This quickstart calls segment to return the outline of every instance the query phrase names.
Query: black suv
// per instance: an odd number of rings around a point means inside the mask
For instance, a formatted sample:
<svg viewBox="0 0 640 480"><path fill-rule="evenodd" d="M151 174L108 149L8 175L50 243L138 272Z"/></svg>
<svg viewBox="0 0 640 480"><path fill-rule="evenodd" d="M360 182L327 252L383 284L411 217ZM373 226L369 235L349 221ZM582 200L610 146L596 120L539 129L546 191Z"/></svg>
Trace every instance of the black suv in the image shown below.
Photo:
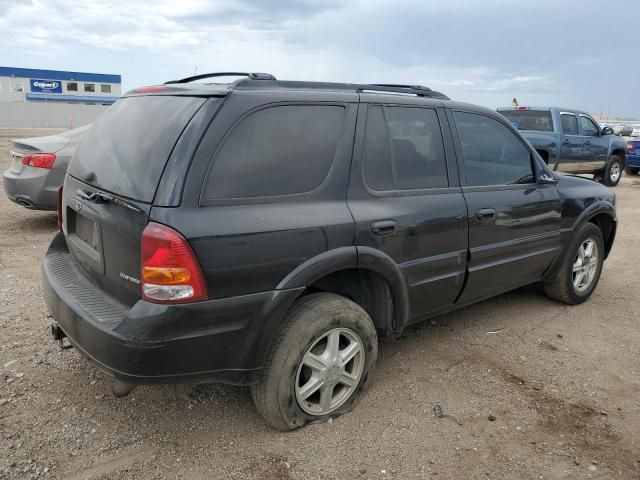
<svg viewBox="0 0 640 480"><path fill-rule="evenodd" d="M121 98L95 122L73 158L61 192L59 211L61 228L43 259L43 293L53 316L53 337L66 345L64 337L95 364L115 378L116 392L125 395L132 385L145 383L216 382L251 386L257 409L273 427L287 430L344 413L355 406L373 372L379 338L398 338L406 326L527 284L541 281L548 296L569 304L585 302L595 288L616 232L615 196L608 188L584 178L554 174L504 117L488 109L452 101L427 87L278 81L269 74L251 74L230 84L193 83L212 74L134 90Z"/></svg>

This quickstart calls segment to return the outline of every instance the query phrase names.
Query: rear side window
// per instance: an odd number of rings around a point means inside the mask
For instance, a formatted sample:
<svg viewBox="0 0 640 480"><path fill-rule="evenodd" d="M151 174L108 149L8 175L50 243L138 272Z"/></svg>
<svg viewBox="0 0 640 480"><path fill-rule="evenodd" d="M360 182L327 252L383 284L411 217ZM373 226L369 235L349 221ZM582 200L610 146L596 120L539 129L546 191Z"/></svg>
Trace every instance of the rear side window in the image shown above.
<svg viewBox="0 0 640 480"><path fill-rule="evenodd" d="M326 105L292 105L270 107L256 112L245 118L232 131L214 159L205 187L205 198L210 200L221 199L283 196L310 192L320 187L327 177L333 163L345 115L345 107Z"/></svg>
<svg viewBox="0 0 640 480"><path fill-rule="evenodd" d="M441 129L435 110L425 108L372 106L368 109L365 143L364 178L367 185L374 190L380 191L397 190L407 190L448 187L447 167Z"/></svg>
<svg viewBox="0 0 640 480"><path fill-rule="evenodd" d="M110 192L143 202L152 202L163 170L173 148L186 125L205 100L201 98L162 96L123 97L101 114L85 136L69 165L69 174L81 180Z"/></svg>
<svg viewBox="0 0 640 480"><path fill-rule="evenodd" d="M530 152L516 136L514 132L498 121L488 116L461 112L455 112L454 116L462 148L468 186L483 186L528 183L536 181L532 169Z"/></svg>
<svg viewBox="0 0 640 480"><path fill-rule="evenodd" d="M578 135L578 128L577 119L574 114L561 114L561 121L563 133L567 135Z"/></svg>
<svg viewBox="0 0 640 480"><path fill-rule="evenodd" d="M554 132L552 117L550 111L530 110L501 110L500 113L508 119L517 129L521 130Z"/></svg>

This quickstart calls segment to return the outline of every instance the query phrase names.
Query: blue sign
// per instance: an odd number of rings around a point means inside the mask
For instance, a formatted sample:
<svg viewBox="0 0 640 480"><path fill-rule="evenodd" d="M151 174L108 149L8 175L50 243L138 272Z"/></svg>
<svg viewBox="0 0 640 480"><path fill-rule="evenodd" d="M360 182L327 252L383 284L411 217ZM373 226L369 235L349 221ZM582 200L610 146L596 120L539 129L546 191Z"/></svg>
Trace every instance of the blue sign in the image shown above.
<svg viewBox="0 0 640 480"><path fill-rule="evenodd" d="M52 93L62 93L62 84L60 81L54 80L30 79L30 88L31 92Z"/></svg>

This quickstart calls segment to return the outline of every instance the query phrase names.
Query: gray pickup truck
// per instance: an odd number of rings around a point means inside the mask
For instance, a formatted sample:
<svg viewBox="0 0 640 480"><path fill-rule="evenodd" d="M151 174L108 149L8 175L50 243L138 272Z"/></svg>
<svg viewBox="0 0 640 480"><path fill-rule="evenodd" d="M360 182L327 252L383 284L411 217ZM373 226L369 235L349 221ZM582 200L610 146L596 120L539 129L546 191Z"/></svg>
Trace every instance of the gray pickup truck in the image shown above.
<svg viewBox="0 0 640 480"><path fill-rule="evenodd" d="M551 107L519 107L498 108L498 112L507 118L533 146L543 159L553 170L577 174L593 174L595 180L612 187L618 184L625 166L626 141L614 135L610 127L601 128L588 113L577 110Z"/></svg>

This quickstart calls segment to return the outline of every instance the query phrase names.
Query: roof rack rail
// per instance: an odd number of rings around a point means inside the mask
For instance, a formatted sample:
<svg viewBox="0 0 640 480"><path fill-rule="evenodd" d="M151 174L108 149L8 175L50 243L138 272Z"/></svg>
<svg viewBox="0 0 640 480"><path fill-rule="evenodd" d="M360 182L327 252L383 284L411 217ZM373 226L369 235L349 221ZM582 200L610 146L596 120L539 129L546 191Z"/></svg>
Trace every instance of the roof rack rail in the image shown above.
<svg viewBox="0 0 640 480"><path fill-rule="evenodd" d="M209 73L192 76L184 78L178 80L174 80L165 82L165 84L171 84L188 83L203 79L210 78L220 77L235 76L245 76L253 80L276 80L275 76L267 73L257 73L235 72L218 72L216 73Z"/></svg>
<svg viewBox="0 0 640 480"><path fill-rule="evenodd" d="M390 84L383 83L379 84L373 84L373 85L381 87L403 88L419 90L424 91L432 91L432 89L426 86L420 85L416 85L394 84Z"/></svg>
<svg viewBox="0 0 640 480"><path fill-rule="evenodd" d="M449 97L439 92L432 90L428 87L420 85L385 84L370 84L368 85L362 85L356 90L360 92L366 92L368 91L415 95L421 97L437 98L438 99L449 100Z"/></svg>

